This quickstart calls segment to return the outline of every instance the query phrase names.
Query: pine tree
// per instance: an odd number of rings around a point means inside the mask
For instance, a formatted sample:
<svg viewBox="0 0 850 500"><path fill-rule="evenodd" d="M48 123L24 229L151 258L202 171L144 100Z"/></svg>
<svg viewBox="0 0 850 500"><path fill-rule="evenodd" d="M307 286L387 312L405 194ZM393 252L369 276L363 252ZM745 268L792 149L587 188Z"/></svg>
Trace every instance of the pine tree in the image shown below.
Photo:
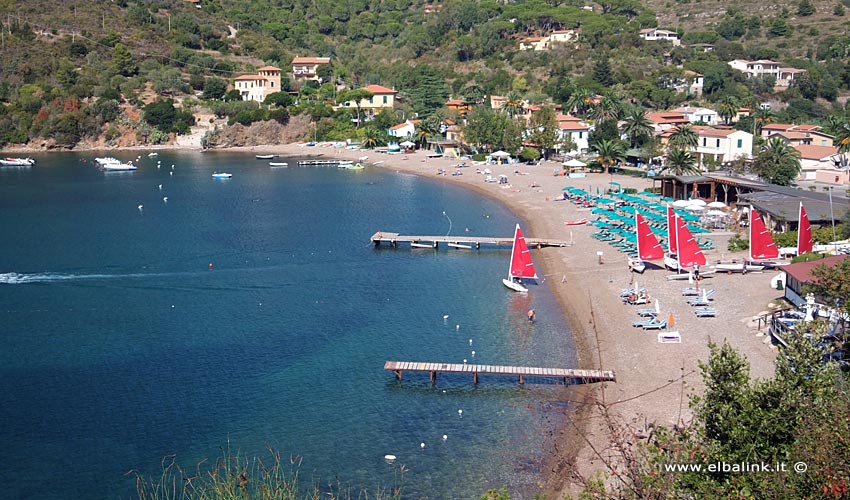
<svg viewBox="0 0 850 500"><path fill-rule="evenodd" d="M607 56L603 55L594 67L592 76L593 80L605 86L611 86L614 82L610 64Z"/></svg>

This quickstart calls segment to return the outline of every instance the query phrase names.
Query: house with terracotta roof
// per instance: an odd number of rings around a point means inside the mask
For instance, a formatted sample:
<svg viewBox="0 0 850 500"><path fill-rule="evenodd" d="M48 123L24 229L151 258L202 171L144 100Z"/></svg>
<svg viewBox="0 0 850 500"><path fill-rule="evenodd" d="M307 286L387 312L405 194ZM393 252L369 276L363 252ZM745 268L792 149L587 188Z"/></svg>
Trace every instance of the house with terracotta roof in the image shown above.
<svg viewBox="0 0 850 500"><path fill-rule="evenodd" d="M748 78L755 77L774 76L777 87L788 87L802 74L806 72L806 70L783 66L779 63L771 60L757 60L753 61L737 59L727 62L731 67L746 74Z"/></svg>
<svg viewBox="0 0 850 500"><path fill-rule="evenodd" d="M698 138L697 148L689 150L696 158L699 165L703 165L709 159L719 164L742 158L748 159L752 157L753 135L747 132L728 128L719 128L698 125L692 127ZM670 137L677 130L673 128L665 131L661 135L662 144L667 144Z"/></svg>
<svg viewBox="0 0 850 500"><path fill-rule="evenodd" d="M557 114L556 119L558 124L559 134L559 142L563 143L567 137L571 138L577 147L571 151L563 150L559 151L566 154L586 152L589 148L589 144L588 140L591 127L576 117L568 114Z"/></svg>
<svg viewBox="0 0 850 500"><path fill-rule="evenodd" d="M781 138L787 143L791 144L829 146L834 145L834 137L821 131L819 126L815 125L803 125L781 124L772 123L762 126L761 137L768 139L775 136Z"/></svg>
<svg viewBox="0 0 850 500"><path fill-rule="evenodd" d="M321 81L317 74L318 68L322 65L330 64L330 57L307 57L295 56L292 61L292 70L294 78L308 80Z"/></svg>
<svg viewBox="0 0 850 500"><path fill-rule="evenodd" d="M680 46L681 41L677 32L655 28L649 28L645 29L641 29L638 34L640 38L649 41L655 41L659 40L666 41L670 41L675 46Z"/></svg>
<svg viewBox="0 0 850 500"><path fill-rule="evenodd" d="M263 102L269 94L281 91L281 69L273 66L265 66L258 69L257 74L251 75L243 75L235 78L233 86L242 95L242 100L249 101Z"/></svg>
<svg viewBox="0 0 850 500"><path fill-rule="evenodd" d="M446 106L449 111L454 111L464 116L467 112L472 110L472 104L462 99L450 99L446 102Z"/></svg>
<svg viewBox="0 0 850 500"><path fill-rule="evenodd" d="M841 175L841 171L830 175L830 171L838 170L842 163L842 155L838 151L838 147L832 146L790 143L792 147L800 153L800 158L801 172L797 179L804 180L817 180L819 171L825 171L822 175L826 181L833 183L840 183L845 176ZM840 176L837 181L834 179L836 175ZM845 156L844 161L848 161Z"/></svg>
<svg viewBox="0 0 850 500"><path fill-rule="evenodd" d="M818 279L811 273L815 268L822 265L828 268L834 267L845 259L850 258L848 255L837 255L809 261L791 264L781 267L786 276L785 283L785 298L795 305L800 306L806 303L804 289L805 285L811 284Z"/></svg>
<svg viewBox="0 0 850 500"><path fill-rule="evenodd" d="M359 107L360 111L365 113L365 121L369 120L382 109L393 109L396 95L398 92L393 89L387 88L380 85L370 84L360 89L370 92L373 96L359 100ZM358 108L357 104L353 101L346 101L336 108Z"/></svg>
<svg viewBox="0 0 850 500"><path fill-rule="evenodd" d="M690 123L703 123L712 126L719 124L719 116L717 112L708 108L685 106L670 110L674 113L680 113L686 117Z"/></svg>
<svg viewBox="0 0 850 500"><path fill-rule="evenodd" d="M492 109L497 110L502 108L508 100L508 98L504 96L492 95L490 97L490 105Z"/></svg>
<svg viewBox="0 0 850 500"><path fill-rule="evenodd" d="M416 125L420 120L406 120L405 122L392 126L387 130L387 134L390 136L402 139L409 139L413 138L416 132Z"/></svg>
<svg viewBox="0 0 850 500"><path fill-rule="evenodd" d="M528 50L533 50L537 51L548 50L555 44L564 44L578 40L579 32L576 30L556 30L545 36L535 36L523 38L519 42L519 50L523 51Z"/></svg>
<svg viewBox="0 0 850 500"><path fill-rule="evenodd" d="M655 129L656 133L662 133L679 126L690 123L687 117L681 113L673 112L651 112L646 114L647 119L652 123Z"/></svg>

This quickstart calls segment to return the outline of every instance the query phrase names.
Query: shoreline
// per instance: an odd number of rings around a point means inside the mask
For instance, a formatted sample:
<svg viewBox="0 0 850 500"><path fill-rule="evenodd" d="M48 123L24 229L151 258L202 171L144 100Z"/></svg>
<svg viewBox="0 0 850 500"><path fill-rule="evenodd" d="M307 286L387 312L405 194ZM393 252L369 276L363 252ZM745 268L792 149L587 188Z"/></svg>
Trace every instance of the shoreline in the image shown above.
<svg viewBox="0 0 850 500"><path fill-rule="evenodd" d="M667 270L649 269L642 275L631 275L626 266L627 258L606 243L590 238L594 226L565 226L563 221L591 217L590 209L582 209L567 201L558 200L565 185L583 188L604 187L615 177L597 173L578 180L552 174L555 169L562 171L560 163L546 161L535 167L523 164L488 165L493 177L508 175L509 186L486 182L469 160L458 176L449 175L460 161L452 158L428 158L425 150L409 154L381 154L371 150L335 149L324 143L310 148L300 144L216 148L209 151L306 156L354 160L367 155L366 166L428 177L466 188L506 206L522 219L526 237L573 239L574 246L534 250L533 255L572 331L578 363L574 368L615 370L617 382L570 386L563 395L571 407L555 425L554 438L544 438L543 461L538 482L540 492L551 498L560 498L566 493L577 494L581 487L574 477L592 478L614 452L609 449L609 423L600 417L599 402L604 403L620 424L642 429L650 422L671 426L691 419L686 396L703 388L696 362L708 358L707 340L727 340L751 362L751 377L771 376L775 352L754 329L753 318L781 293L768 287L772 273L713 277L703 282L706 287L717 289L714 305L722 316L712 319L696 319L680 294L687 281L666 281ZM663 316L674 314L675 329L682 333L682 344L658 344L654 333L631 327L637 307L622 304L617 292L631 284L635 277L661 305ZM118 151L201 150L187 143L148 147L77 149L70 152ZM616 179L624 187L648 187L650 180L618 175ZM708 235L715 240L715 248L724 249L729 236ZM6 149L5 153L41 153L54 151ZM709 262L718 259L722 250L705 252ZM437 169L445 169L448 175L436 177ZM596 254L601 251L605 256L602 264Z"/></svg>

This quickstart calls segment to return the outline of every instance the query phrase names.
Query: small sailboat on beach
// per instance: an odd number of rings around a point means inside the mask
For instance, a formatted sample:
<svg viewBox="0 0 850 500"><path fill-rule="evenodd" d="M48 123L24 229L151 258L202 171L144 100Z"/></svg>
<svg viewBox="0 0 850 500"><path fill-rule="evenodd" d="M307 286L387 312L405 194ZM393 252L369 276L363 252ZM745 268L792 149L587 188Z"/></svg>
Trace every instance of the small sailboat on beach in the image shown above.
<svg viewBox="0 0 850 500"><path fill-rule="evenodd" d="M714 266L716 271L721 272L734 273L738 272L742 273L746 273L750 271L761 271L768 267L773 267L779 264L775 262L758 262L763 260L776 259L779 257L779 251L762 218L755 209L750 209L749 237L750 241L749 255L749 259L742 262L721 262Z"/></svg>
<svg viewBox="0 0 850 500"><path fill-rule="evenodd" d="M645 219L635 210L635 221L636 241L637 257L629 260L628 264L630 269L634 272L643 273L646 267L645 261L663 259L665 255L664 251Z"/></svg>
<svg viewBox="0 0 850 500"><path fill-rule="evenodd" d="M667 279L692 279L700 277L706 277L714 274L715 270L700 271L700 266L706 265L706 259L696 240L682 218L674 215L674 222L677 251L675 255L675 263L672 269L678 272L674 275L668 275ZM669 255L665 257L665 265L670 267L669 259Z"/></svg>
<svg viewBox="0 0 850 500"><path fill-rule="evenodd" d="M523 293L528 292L528 290L522 283L521 279L538 279L534 265L524 237L518 223L516 226L511 255L508 277L502 281L505 286L512 290Z"/></svg>

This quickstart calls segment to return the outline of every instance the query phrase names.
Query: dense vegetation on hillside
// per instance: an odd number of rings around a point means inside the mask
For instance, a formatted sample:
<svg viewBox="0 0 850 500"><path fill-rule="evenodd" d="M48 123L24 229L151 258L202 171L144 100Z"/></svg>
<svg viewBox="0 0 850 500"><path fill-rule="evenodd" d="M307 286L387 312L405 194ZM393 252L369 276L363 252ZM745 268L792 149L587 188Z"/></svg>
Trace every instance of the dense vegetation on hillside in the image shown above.
<svg viewBox="0 0 850 500"><path fill-rule="evenodd" d="M689 0L655 6L657 13L636 0L568 1L525 0L510 2L459 0L430 5L417 0L323 0L310 2L287 0L201 0L199 9L186 0L129 0L82 2L74 0L18 2L0 0L0 144L27 143L69 148L81 141L103 140L107 146L129 131L148 144L166 141L169 133L184 133L192 123L186 118L165 124L138 118L138 108L159 98L175 98L174 105L190 111L209 105L215 114L243 123L269 118L284 122L292 114L309 112L327 138L364 137L366 129L354 130L348 110L333 112L341 88L376 83L399 90L400 104L390 122L413 116L448 115L441 107L449 95L484 104L483 95L513 95L532 103L566 104L577 95L603 94L639 109L661 109L696 100L672 88L686 69L705 74L704 104L713 105L730 96L743 105L771 101L776 111L770 121L815 121L836 135L848 121L840 95L850 89L850 37L831 29L840 24L844 4L791 0L781 11L725 7L690 30L682 30L683 46L640 40L638 31L669 19L688 20ZM223 93L222 85L237 75L268 63L288 70L293 55L330 56L333 64L324 86L288 81L284 89L298 92L294 101L261 111L249 103L223 103L237 96ZM796 86L776 94L771 79L748 79L725 64L733 58L773 58L809 71ZM519 51L518 40L531 35L544 35L559 29L578 29L579 43L559 45L547 51ZM686 44L712 42L712 53ZM739 127L753 129L751 120Z"/></svg>

